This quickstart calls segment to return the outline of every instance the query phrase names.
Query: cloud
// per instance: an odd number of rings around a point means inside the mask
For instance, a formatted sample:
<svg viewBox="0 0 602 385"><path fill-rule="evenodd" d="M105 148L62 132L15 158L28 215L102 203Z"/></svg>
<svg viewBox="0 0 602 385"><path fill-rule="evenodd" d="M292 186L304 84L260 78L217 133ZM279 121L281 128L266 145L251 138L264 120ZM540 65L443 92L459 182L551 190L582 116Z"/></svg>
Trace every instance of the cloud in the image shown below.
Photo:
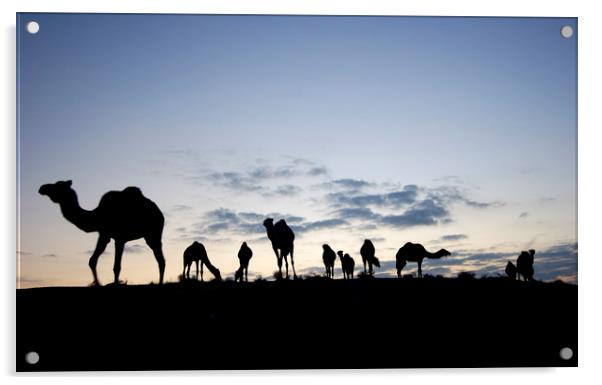
<svg viewBox="0 0 602 385"><path fill-rule="evenodd" d="M216 183L221 186L232 190L249 192L260 191L264 189L264 187L256 183L252 178L245 176L238 172L214 172L208 175L208 177L211 181Z"/></svg>
<svg viewBox="0 0 602 385"><path fill-rule="evenodd" d="M469 237L465 234L451 234L440 237L439 241L456 241L466 239Z"/></svg>
<svg viewBox="0 0 602 385"><path fill-rule="evenodd" d="M367 187L372 186L373 184L364 180L354 179L348 178L344 178L342 179L337 179L330 182L330 184L336 186L348 189L358 190Z"/></svg>
<svg viewBox="0 0 602 385"><path fill-rule="evenodd" d="M291 226L293 230L297 233L303 233L315 230L320 230L324 229L333 228L349 224L348 222L342 219L328 219L322 220L312 222L308 222L297 225Z"/></svg>
<svg viewBox="0 0 602 385"><path fill-rule="evenodd" d="M140 244L131 244L133 245L126 244L124 248L124 253L133 253L137 254L138 253L142 253L150 250L148 247Z"/></svg>
<svg viewBox="0 0 602 385"><path fill-rule="evenodd" d="M315 178L329 175L326 167L307 159L297 158L284 163L272 165L265 160L255 160L254 164L249 165L242 167L242 170L228 171L219 170L207 171L199 177L194 178L194 182L204 184L205 180L209 181L214 185L231 190L248 193L253 192L260 193L264 196L294 196L299 194L302 190L302 188L292 183L281 185L274 187L273 184L282 181L298 178Z"/></svg>
<svg viewBox="0 0 602 385"><path fill-rule="evenodd" d="M483 209L497 207L501 207L505 205L505 203L501 201L481 202L470 199L466 190L458 188L457 186L447 185L444 185L428 189L428 196L433 199L438 200L446 204L461 203L474 208Z"/></svg>
<svg viewBox="0 0 602 385"><path fill-rule="evenodd" d="M58 255L53 253L50 253L42 255L43 258L57 258L58 256Z"/></svg>
<svg viewBox="0 0 602 385"><path fill-rule="evenodd" d="M528 217L528 213L526 212L522 212L521 214L520 212L519 218L523 218L523 219Z"/></svg>
<svg viewBox="0 0 602 385"><path fill-rule="evenodd" d="M272 196L296 196L300 194L303 190L303 189L297 186L288 184L290 185L285 185L279 186L273 189L271 192L266 193L262 194L267 197Z"/></svg>
<svg viewBox="0 0 602 385"><path fill-rule="evenodd" d="M236 212L230 209L224 208L219 208L205 213L202 221L198 222L187 228L183 227L178 228L178 232L189 238L194 238L200 236L211 236L221 234L225 232L247 235L252 235L265 234L265 228L262 222L267 218L273 218L277 220L284 218L289 226L298 234L323 229L332 228L349 224L346 220L338 218L333 218L314 221L309 221L302 217L294 215L290 215L274 212L265 214L253 212Z"/></svg>
<svg viewBox="0 0 602 385"><path fill-rule="evenodd" d="M188 211L192 210L193 208L193 207L186 205L174 205L172 206L171 207L171 211L177 212Z"/></svg>
<svg viewBox="0 0 602 385"><path fill-rule="evenodd" d="M379 218L380 216L372 211L372 210L368 208L358 207L354 207L350 208L345 208L335 211L335 215L340 218L345 219L352 219L371 220Z"/></svg>
<svg viewBox="0 0 602 385"><path fill-rule="evenodd" d="M372 194L358 194L357 191L346 191L331 193L327 195L327 198L334 207L341 207L348 206L363 207L372 206L381 207L398 208L415 202L417 198L418 188L414 185L407 185L401 190L386 193ZM354 184L361 185L358 181L354 181Z"/></svg>
<svg viewBox="0 0 602 385"><path fill-rule="evenodd" d="M431 199L427 199L420 202L410 208L402 214L398 215L387 215L382 217L381 221L385 224L397 227L408 227L420 225L434 225L445 219L449 214L448 210L441 204Z"/></svg>
<svg viewBox="0 0 602 385"><path fill-rule="evenodd" d="M312 176L317 176L328 175L328 170L324 167L314 167L307 171L307 175Z"/></svg>

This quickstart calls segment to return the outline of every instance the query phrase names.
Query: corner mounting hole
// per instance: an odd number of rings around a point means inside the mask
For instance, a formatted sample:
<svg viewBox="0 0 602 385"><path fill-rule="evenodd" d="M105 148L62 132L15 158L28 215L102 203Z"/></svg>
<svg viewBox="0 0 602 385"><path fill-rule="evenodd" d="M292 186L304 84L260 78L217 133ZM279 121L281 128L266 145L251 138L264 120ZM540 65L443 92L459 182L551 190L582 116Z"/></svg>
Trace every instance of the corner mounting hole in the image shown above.
<svg viewBox="0 0 602 385"><path fill-rule="evenodd" d="M26 24L26 28L27 32L31 34L37 34L40 28L39 23L38 23L35 21L31 21Z"/></svg>
<svg viewBox="0 0 602 385"><path fill-rule="evenodd" d="M573 29L571 26L567 25L566 25L562 27L560 31L562 36L563 37L567 39L571 38L573 35Z"/></svg>
<svg viewBox="0 0 602 385"><path fill-rule="evenodd" d="M560 350L560 355L561 359L565 360L569 360L573 357L573 353L572 349L568 347L565 347Z"/></svg>
<svg viewBox="0 0 602 385"><path fill-rule="evenodd" d="M38 363L40 358L39 354L37 352L33 351L32 352L28 352L25 356L25 361L29 364L34 365Z"/></svg>

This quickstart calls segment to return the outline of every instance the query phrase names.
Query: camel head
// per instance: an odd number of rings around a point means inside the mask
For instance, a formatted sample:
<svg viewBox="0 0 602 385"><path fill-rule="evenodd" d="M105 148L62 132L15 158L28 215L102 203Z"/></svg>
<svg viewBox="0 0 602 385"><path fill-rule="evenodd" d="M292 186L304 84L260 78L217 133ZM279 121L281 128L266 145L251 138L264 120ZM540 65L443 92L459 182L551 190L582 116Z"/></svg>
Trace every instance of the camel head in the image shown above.
<svg viewBox="0 0 602 385"><path fill-rule="evenodd" d="M273 228L274 224L273 223L273 218L268 218L264 220L263 225L267 228L265 229L269 229Z"/></svg>
<svg viewBox="0 0 602 385"><path fill-rule="evenodd" d="M214 276L215 274L215 280L218 281L222 281L221 273L219 269L216 268L214 274L215 272Z"/></svg>
<svg viewBox="0 0 602 385"><path fill-rule="evenodd" d="M242 277L243 273L242 269L237 269L239 270L235 271L234 280L235 282L239 280L243 281L242 280Z"/></svg>
<svg viewBox="0 0 602 385"><path fill-rule="evenodd" d="M52 202L56 203L60 203L73 198L77 196L75 192L71 187L72 183L71 179L67 181L59 181L55 183L51 184L45 184L40 187L38 192L42 195L48 196Z"/></svg>
<svg viewBox="0 0 602 385"><path fill-rule="evenodd" d="M344 254L345 253L341 250L339 250L338 252L337 250L337 255L341 258L343 258Z"/></svg>
<svg viewBox="0 0 602 385"><path fill-rule="evenodd" d="M451 254L450 252L445 249L441 249L435 253L440 257L438 258L450 256Z"/></svg>

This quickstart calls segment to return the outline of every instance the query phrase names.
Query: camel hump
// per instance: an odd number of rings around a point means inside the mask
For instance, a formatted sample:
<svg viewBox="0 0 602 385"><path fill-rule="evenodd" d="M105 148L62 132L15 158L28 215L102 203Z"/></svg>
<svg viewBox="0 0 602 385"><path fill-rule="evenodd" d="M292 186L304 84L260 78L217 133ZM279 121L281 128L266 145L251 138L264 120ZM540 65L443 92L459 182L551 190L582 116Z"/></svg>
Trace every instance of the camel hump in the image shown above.
<svg viewBox="0 0 602 385"><path fill-rule="evenodd" d="M289 227L284 219L280 219L274 226L278 233L281 234L290 240L294 240L294 233L290 227Z"/></svg>
<svg viewBox="0 0 602 385"><path fill-rule="evenodd" d="M133 186L128 186L130 187L126 187L122 192L128 194L137 195L142 196L142 192L140 188Z"/></svg>

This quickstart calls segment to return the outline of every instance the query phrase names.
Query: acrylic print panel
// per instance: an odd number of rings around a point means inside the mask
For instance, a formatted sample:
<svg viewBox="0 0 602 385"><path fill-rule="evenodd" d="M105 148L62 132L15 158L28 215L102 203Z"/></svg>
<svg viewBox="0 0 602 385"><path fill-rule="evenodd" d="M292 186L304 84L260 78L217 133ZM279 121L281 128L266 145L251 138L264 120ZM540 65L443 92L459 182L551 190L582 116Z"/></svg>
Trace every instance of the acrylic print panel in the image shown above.
<svg viewBox="0 0 602 385"><path fill-rule="evenodd" d="M59 14L17 14L19 232L17 286L17 371L472 367L577 365L576 107L577 20L573 18L504 18Z"/></svg>

